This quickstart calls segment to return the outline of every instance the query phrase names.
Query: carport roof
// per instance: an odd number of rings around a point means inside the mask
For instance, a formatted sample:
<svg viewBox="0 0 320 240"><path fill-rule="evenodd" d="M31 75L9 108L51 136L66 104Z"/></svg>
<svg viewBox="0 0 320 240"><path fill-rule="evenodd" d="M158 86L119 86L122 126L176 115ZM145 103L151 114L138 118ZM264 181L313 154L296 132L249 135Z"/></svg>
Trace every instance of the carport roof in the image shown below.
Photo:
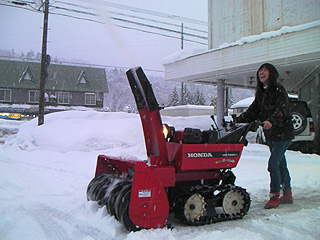
<svg viewBox="0 0 320 240"><path fill-rule="evenodd" d="M320 21L293 27L285 27L279 30L268 33L264 33L255 38L252 36L246 38L244 42L230 44L219 49L210 50L199 54L193 55L177 61L164 63L166 80L184 82L210 84L216 84L218 79L224 79L227 86L234 87L254 88L256 86L255 79L256 72L261 64L268 62L276 66L280 74L280 78L283 83L289 92L297 92L300 87L304 85L310 75L319 72L320 60Z"/></svg>

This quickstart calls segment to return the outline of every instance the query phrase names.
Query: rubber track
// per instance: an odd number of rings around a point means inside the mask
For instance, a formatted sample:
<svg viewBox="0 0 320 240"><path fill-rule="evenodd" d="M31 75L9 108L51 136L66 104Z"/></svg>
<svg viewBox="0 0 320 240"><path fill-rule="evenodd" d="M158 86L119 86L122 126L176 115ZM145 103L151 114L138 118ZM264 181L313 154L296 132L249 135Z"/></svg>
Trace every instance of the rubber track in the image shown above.
<svg viewBox="0 0 320 240"><path fill-rule="evenodd" d="M185 188L178 190L176 195L175 210L175 217L181 222L188 225L194 225L194 226L210 224L224 221L240 219L246 215L250 207L251 200L249 194L245 191L247 190L240 187L232 185L220 185L216 186L196 186L189 188ZM230 215L225 213L217 214L214 216L200 216L199 220L189 221L185 218L184 213L184 205L187 199L194 194L201 194L205 199L205 203L209 200L218 201L222 202L223 194L232 190L239 191L243 193L244 199L244 207L239 213ZM215 207L221 207L221 203L219 205ZM214 195L217 190L219 193Z"/></svg>

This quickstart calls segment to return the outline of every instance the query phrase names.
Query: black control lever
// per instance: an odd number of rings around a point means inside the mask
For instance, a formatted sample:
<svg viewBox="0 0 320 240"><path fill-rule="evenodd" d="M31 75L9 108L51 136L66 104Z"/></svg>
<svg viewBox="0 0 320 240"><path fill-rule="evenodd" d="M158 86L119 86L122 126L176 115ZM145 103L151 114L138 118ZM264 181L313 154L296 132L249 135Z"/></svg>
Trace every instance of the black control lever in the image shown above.
<svg viewBox="0 0 320 240"><path fill-rule="evenodd" d="M217 132L218 130L219 138L221 138L220 130L215 120L214 115L212 115L210 116L214 123L216 127Z"/></svg>
<svg viewBox="0 0 320 240"><path fill-rule="evenodd" d="M225 119L223 117L222 121L223 123L222 125L225 129L227 126Z"/></svg>

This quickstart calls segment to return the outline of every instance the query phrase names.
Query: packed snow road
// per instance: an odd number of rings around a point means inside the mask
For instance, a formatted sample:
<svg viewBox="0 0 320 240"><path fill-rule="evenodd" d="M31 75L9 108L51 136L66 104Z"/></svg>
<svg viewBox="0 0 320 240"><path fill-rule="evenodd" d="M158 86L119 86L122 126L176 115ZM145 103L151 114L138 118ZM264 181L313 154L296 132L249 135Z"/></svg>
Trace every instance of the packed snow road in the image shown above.
<svg viewBox="0 0 320 240"><path fill-rule="evenodd" d="M139 116L135 114L117 113L104 113L92 111L71 111L47 115L43 126L37 127L37 119L27 122L21 122L0 120L0 129L14 129L18 131L17 135L4 136L0 149L0 239L74 239L78 240L105 239L129 240L146 239L197 239L300 239L320 239L320 183L319 179L320 167L320 156L287 151L288 166L292 177L294 204L282 205L276 209L268 210L262 209L269 195L269 178L266 166L269 153L264 145L250 144L244 150L239 165L233 170L237 178L236 184L247 189L252 199L250 211L242 220L231 221L196 227L183 226L170 215L169 221L173 223L174 229L154 229L128 233L120 223L108 215L105 208L86 200L86 188L94 174L97 156L101 154L146 159L143 137ZM195 127L209 130L211 122L209 117L165 118L163 121L178 128Z"/></svg>

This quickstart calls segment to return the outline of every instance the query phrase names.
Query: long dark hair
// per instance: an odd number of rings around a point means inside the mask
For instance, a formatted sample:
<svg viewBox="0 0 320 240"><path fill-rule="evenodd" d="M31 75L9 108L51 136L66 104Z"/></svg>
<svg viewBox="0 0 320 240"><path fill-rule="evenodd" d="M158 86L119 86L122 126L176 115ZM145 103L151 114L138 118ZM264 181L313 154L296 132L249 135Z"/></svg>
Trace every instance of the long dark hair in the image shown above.
<svg viewBox="0 0 320 240"><path fill-rule="evenodd" d="M264 67L266 67L269 71L268 88L270 89L274 88L277 84L278 78L279 78L279 74L277 70L272 64L268 63L263 63L259 68L256 74L257 83L256 90L256 95L262 91L264 90L264 86L262 82L260 80L259 75L259 71Z"/></svg>

